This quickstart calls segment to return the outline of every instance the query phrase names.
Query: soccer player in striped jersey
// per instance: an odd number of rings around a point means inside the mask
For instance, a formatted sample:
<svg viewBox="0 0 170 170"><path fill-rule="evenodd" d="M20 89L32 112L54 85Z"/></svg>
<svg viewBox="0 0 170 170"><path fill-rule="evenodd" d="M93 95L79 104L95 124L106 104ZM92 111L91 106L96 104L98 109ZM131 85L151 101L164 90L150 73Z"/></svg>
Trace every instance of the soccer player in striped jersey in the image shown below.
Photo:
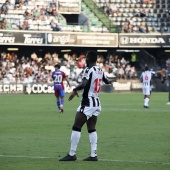
<svg viewBox="0 0 170 170"><path fill-rule="evenodd" d="M82 76L82 81L77 87L73 89L73 91L69 97L69 100L71 100L76 96L78 96L78 92L76 91L83 90L82 95L82 99L80 105L77 109L77 111L72 129L71 138L71 144L70 151L68 155L60 159L59 161L74 161L77 159L76 154L77 146L79 142L81 134L81 130L84 124L86 123L91 147L91 155L83 160L86 161L96 161L98 160L97 153L97 133L95 127L97 122L97 118L101 111L101 105L98 94L100 90L103 81L106 84L110 84L113 82L112 81L108 79L102 69L96 65L97 57L97 53L94 51L89 51L86 56L86 62L87 66L84 71L83 78Z"/></svg>
<svg viewBox="0 0 170 170"><path fill-rule="evenodd" d="M149 103L151 92L151 83L152 75L156 73L154 71L150 71L148 66L145 66L145 70L146 71L142 72L140 79L141 77L142 85L142 89L144 97L144 108L149 108Z"/></svg>

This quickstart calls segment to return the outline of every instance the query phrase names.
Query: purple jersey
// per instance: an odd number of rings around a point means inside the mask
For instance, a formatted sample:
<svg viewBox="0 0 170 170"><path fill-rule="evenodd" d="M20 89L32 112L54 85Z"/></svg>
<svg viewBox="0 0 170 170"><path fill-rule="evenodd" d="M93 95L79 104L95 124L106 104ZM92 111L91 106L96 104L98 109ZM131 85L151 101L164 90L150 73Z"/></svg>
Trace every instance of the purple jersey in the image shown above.
<svg viewBox="0 0 170 170"><path fill-rule="evenodd" d="M66 75L63 71L59 70L55 70L57 71L52 72L52 78L54 82L54 90L64 90L64 87L63 82L66 77Z"/></svg>

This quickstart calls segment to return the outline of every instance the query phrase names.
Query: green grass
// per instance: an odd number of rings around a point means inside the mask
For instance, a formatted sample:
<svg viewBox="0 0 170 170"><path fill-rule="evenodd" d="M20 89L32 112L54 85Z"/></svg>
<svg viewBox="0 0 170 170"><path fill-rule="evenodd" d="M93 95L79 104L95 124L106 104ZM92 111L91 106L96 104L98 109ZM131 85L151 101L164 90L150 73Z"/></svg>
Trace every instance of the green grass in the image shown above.
<svg viewBox="0 0 170 170"><path fill-rule="evenodd" d="M140 170L170 170L170 106L166 105L168 98L168 93L153 93L151 97L149 109L143 109L143 97L142 93L115 93L111 94L100 94L102 105L102 112L99 117L97 126L98 138L98 152L99 162L83 162L82 159L90 155L90 145L85 125L82 130L82 135L78 147L77 154L78 160L75 162L59 162L58 159L64 156L68 153L70 146L70 140L71 130L74 119L76 109L78 106L81 98L76 98L72 101L68 102L68 94L66 97L65 110L64 114L58 113L55 103L55 99L53 94L29 95L0 95L0 170L81 170Z"/></svg>

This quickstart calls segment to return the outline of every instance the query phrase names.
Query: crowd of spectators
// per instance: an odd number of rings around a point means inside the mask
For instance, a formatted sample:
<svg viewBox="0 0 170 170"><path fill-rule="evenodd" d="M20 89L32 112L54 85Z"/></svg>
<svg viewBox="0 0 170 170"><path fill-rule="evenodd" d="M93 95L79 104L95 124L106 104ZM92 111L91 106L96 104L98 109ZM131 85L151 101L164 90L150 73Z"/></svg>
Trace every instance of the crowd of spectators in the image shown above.
<svg viewBox="0 0 170 170"><path fill-rule="evenodd" d="M48 4L44 5L36 5L36 1L32 0L20 0L10 1L6 0L2 5L0 3L0 15L3 14L5 15L10 14L9 10L17 11L21 11L17 13L15 13L19 16L23 16L20 18L15 19L17 20L12 20L13 18L10 19L13 21L6 22L8 21L4 18L0 18L0 29L12 29L12 25L16 26L13 28L21 30L26 30L31 29L31 25L32 25L34 21L40 27L37 29L41 29L41 24L38 23L45 21L43 22L50 21L45 24L45 25L49 25L53 31L61 31L62 29L61 30L62 25L58 22L60 15L57 11L56 2L57 1L49 0ZM8 26L9 24L10 26L10 27Z"/></svg>
<svg viewBox="0 0 170 170"><path fill-rule="evenodd" d="M98 63L100 67L104 69L108 77L117 77L117 79L124 79L126 80L131 79L135 79L137 75L137 72L135 66L132 66L130 63L130 61L126 60L125 57L121 57L121 58L116 54L108 54L108 57L104 58L103 56L99 56L97 62Z"/></svg>
<svg viewBox="0 0 170 170"><path fill-rule="evenodd" d="M20 57L14 53L10 53L2 52L0 55L0 84L19 83L52 83L51 74L54 70L54 66L57 62L61 64L61 68L68 76L71 81L78 83L81 81L83 70L85 66L85 56L83 53L78 56L75 54L70 55L69 53L66 53L61 59L57 53L51 54L47 52L43 58L38 57L35 52L29 57L24 56ZM119 59L118 55L113 56L112 54L108 54L108 58L101 55L98 56L97 64L104 69L108 77L116 77L119 79L135 79L136 75L136 71L135 67L130 65L129 61L126 61L124 57Z"/></svg>

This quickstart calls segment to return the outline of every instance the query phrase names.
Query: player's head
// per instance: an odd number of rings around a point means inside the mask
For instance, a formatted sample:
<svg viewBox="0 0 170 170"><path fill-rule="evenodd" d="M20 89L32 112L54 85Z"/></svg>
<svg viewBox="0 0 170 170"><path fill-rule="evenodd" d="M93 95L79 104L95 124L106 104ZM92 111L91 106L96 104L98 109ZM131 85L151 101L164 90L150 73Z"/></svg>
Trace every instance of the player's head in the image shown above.
<svg viewBox="0 0 170 170"><path fill-rule="evenodd" d="M89 51L86 55L86 62L88 67L90 65L88 64L92 64L96 63L97 59L97 53L94 51Z"/></svg>
<svg viewBox="0 0 170 170"><path fill-rule="evenodd" d="M54 67L56 68L54 69L60 69L61 65L60 67L60 64L56 64Z"/></svg>
<svg viewBox="0 0 170 170"><path fill-rule="evenodd" d="M145 66L145 71L148 71L149 69L149 68L146 64Z"/></svg>

